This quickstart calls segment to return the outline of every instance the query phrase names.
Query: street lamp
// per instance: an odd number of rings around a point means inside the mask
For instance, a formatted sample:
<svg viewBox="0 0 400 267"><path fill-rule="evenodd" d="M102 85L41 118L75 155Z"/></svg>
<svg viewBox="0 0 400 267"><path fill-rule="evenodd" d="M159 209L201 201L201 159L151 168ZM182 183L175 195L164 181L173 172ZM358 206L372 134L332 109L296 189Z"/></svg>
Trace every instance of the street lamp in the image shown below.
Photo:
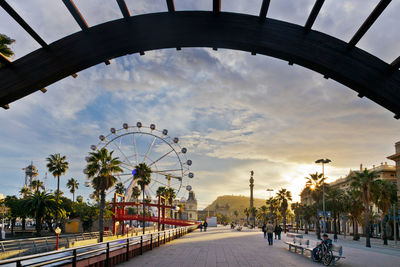
<svg viewBox="0 0 400 267"><path fill-rule="evenodd" d="M271 198L273 193L271 193L275 190L273 189L269 188L265 190L268 192L269 192L269 198ZM269 220L271 220L273 216L272 212L272 208L270 208L270 213L269 218L270 216Z"/></svg>
<svg viewBox="0 0 400 267"><path fill-rule="evenodd" d="M331 162L331 160L329 159L319 159L314 162L316 163L322 163L322 167L323 181L323 231L325 235L326 233L326 219L325 202L325 183L324 168L324 164L327 164Z"/></svg>
<svg viewBox="0 0 400 267"><path fill-rule="evenodd" d="M58 226L55 230L56 236L56 250L58 250L59 246L59 236L61 232L61 230Z"/></svg>

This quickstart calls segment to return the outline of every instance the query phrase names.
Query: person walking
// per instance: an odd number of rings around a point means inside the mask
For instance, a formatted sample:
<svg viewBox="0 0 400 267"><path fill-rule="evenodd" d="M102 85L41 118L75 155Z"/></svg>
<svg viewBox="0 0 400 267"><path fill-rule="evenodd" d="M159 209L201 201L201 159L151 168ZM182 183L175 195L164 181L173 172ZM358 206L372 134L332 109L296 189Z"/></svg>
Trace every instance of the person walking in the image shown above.
<svg viewBox="0 0 400 267"><path fill-rule="evenodd" d="M269 245L273 245L273 236L274 228L271 222L272 221L268 221L268 224L266 226L266 230L268 238L268 241Z"/></svg>
<svg viewBox="0 0 400 267"><path fill-rule="evenodd" d="M203 223L200 223L199 227L201 232L202 232L203 228Z"/></svg>
<svg viewBox="0 0 400 267"><path fill-rule="evenodd" d="M277 228L278 240L281 240L281 235L282 229L280 225L278 225Z"/></svg>
<svg viewBox="0 0 400 267"><path fill-rule="evenodd" d="M278 225L275 225L274 231L275 237L276 240L278 236Z"/></svg>
<svg viewBox="0 0 400 267"><path fill-rule="evenodd" d="M206 220L203 224L204 230L205 233L207 230L208 224Z"/></svg>
<svg viewBox="0 0 400 267"><path fill-rule="evenodd" d="M268 238L267 237L267 233L266 224L264 223L262 227L262 230L264 234L264 239Z"/></svg>

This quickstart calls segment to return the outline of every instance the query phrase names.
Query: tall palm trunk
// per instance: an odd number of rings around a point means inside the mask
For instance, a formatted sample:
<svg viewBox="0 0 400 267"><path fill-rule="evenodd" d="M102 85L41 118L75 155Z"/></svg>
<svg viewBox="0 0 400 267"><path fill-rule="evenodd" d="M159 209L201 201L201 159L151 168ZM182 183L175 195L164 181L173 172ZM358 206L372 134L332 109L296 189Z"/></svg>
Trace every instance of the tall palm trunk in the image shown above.
<svg viewBox="0 0 400 267"><path fill-rule="evenodd" d="M145 233L145 192L144 187L142 191L143 193L143 221L142 219L143 225L143 236Z"/></svg>
<svg viewBox="0 0 400 267"><path fill-rule="evenodd" d="M99 242L103 242L104 230L104 217L105 199L105 190L102 190L100 194L101 198L100 202L100 206L99 223Z"/></svg>
<svg viewBox="0 0 400 267"><path fill-rule="evenodd" d="M366 245L366 247L371 247L370 238L370 214L369 203L367 202L365 202L365 211L364 215L365 225Z"/></svg>
<svg viewBox="0 0 400 267"><path fill-rule="evenodd" d="M35 230L36 228L36 236L39 236L37 237L41 236L41 218L38 214L36 217Z"/></svg>
<svg viewBox="0 0 400 267"><path fill-rule="evenodd" d="M382 223L382 229L383 233L382 236L384 241L384 245L388 245L387 232L387 217L386 214L383 218Z"/></svg>
<svg viewBox="0 0 400 267"><path fill-rule="evenodd" d="M57 203L56 204L58 208L59 202L59 197L60 193L59 186L60 180L60 176L57 176L57 194L56 199ZM55 217L55 221L57 227L58 225L58 212L56 212Z"/></svg>
<svg viewBox="0 0 400 267"><path fill-rule="evenodd" d="M26 226L26 217L23 217L22 220L22 230L25 230Z"/></svg>
<svg viewBox="0 0 400 267"><path fill-rule="evenodd" d="M73 203L75 199L75 196L74 198L75 190L74 188L73 195Z"/></svg>
<svg viewBox="0 0 400 267"><path fill-rule="evenodd" d="M284 231L285 234L286 232L286 222L287 224L286 219L286 212L284 212L283 215Z"/></svg>
<svg viewBox="0 0 400 267"><path fill-rule="evenodd" d="M333 219L334 227L334 239L336 240L338 238L337 233L338 235L337 230L337 216L335 212L334 214L334 221Z"/></svg>

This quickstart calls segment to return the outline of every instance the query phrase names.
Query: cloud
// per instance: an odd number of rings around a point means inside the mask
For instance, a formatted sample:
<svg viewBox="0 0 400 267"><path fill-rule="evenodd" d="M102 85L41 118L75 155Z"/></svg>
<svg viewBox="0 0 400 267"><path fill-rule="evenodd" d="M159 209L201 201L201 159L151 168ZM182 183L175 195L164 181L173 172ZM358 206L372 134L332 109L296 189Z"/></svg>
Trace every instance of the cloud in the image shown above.
<svg viewBox="0 0 400 267"><path fill-rule="evenodd" d="M252 56L248 53L227 50L195 49L184 48L181 52L173 49L146 52L145 56L131 55L111 60L111 66L101 64L81 72L77 79L67 78L48 87L47 94L35 93L14 103L10 110L0 112L0 135L3 141L0 145L0 181L5 184L4 192L16 192L22 186L23 176L22 170L32 159L38 167L42 179L45 172L45 159L51 152L66 154L71 167L62 183L62 190L67 191L64 180L70 177L77 178L81 184L78 194L89 195L90 189L83 187L85 178L82 172L89 146L98 142L98 136L109 132L110 127L120 128L123 122L132 124L139 120L145 125L155 123L158 129L168 129L171 135L180 137L180 144L188 148L188 157L193 160L194 179L190 180L202 207L223 194L248 194L249 170L256 172L256 197L266 197L265 189L287 187L297 199L305 176L321 169L313 164L316 158L328 157L334 161L328 168L328 176L333 179L345 175L350 168L357 169L360 163L370 166L386 160L386 156L392 154L394 142L399 140L400 127L389 112L367 99L359 99L354 92L331 80L325 80L321 75L298 66L288 66L286 62L262 56ZM349 39L377 2L369 1L366 8L359 8L365 1L326 1L314 29L326 31L345 40ZM78 26L60 2L48 4L40 0L36 3L13 4L18 11L24 12L40 34L50 41L78 30ZM396 57L400 51L399 36L393 33L400 7L398 3L392 5L360 44L387 59ZM269 16L304 25L314 1L285 1L271 1ZM106 1L104 6L94 5L95 1L76 1L79 7L90 25L122 17L114 1ZM0 14L0 30L17 39L15 47L18 57L38 47L5 14ZM157 11L166 10L165 1L144 1L126 1L132 14L141 14L146 10ZM261 1L223 1L223 9L254 14L259 12ZM180 1L176 3L176 9L211 9L211 1ZM54 189L55 181L48 177L48 185ZM388 33L376 30L386 28ZM375 33L379 38L372 38Z"/></svg>

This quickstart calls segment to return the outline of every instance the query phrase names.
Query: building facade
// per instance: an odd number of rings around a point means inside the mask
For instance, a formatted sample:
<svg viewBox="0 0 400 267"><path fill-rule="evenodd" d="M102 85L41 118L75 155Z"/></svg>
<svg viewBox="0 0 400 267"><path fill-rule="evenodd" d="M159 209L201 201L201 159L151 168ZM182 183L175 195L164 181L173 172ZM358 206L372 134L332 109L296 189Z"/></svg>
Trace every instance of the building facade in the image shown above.
<svg viewBox="0 0 400 267"><path fill-rule="evenodd" d="M397 186L398 190L397 192L399 197L400 195L400 141L395 144L395 154L392 155L387 158L395 162L396 166L395 168L396 170Z"/></svg>

